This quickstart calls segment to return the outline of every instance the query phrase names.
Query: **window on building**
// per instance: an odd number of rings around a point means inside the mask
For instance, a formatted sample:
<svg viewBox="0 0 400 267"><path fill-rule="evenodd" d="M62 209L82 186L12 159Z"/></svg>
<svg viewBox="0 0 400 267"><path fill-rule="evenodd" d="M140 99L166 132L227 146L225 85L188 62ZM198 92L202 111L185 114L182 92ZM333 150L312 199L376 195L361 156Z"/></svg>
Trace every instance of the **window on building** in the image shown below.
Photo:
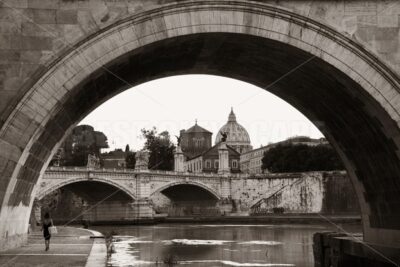
<svg viewBox="0 0 400 267"><path fill-rule="evenodd" d="M203 142L204 138L193 138L193 142L195 147L201 147L203 146Z"/></svg>
<svg viewBox="0 0 400 267"><path fill-rule="evenodd" d="M206 168L210 169L211 167L211 161L210 160L206 160L206 163L205 161Z"/></svg>
<svg viewBox="0 0 400 267"><path fill-rule="evenodd" d="M218 169L219 167L219 160L215 160L214 163L214 168Z"/></svg>
<svg viewBox="0 0 400 267"><path fill-rule="evenodd" d="M232 168L237 168L237 160L232 160Z"/></svg>

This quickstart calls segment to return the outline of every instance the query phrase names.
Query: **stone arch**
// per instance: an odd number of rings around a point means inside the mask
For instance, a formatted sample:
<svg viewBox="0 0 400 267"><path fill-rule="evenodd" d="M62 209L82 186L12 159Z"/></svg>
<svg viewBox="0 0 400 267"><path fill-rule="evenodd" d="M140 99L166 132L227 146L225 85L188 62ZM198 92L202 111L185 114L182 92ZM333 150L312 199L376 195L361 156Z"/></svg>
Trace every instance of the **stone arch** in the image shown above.
<svg viewBox="0 0 400 267"><path fill-rule="evenodd" d="M46 71L32 78L32 83L26 85L24 94L19 98L2 124L0 131L0 156L6 161L0 174L3 178L5 190L0 195L1 203L0 220L4 222L0 228L0 236L6 233L17 238L26 233L27 219L33 201L32 190L57 147L75 124L98 105L130 86L160 77L188 73L204 73L233 77L265 88L288 101L309 117L331 142L343 159L359 198L363 217L365 240L380 244L396 245L400 239L400 208L396 203L400 191L399 178L400 172L398 148L400 144L400 110L399 77L376 56L350 38L323 24L289 10L261 3L244 1L191 1L165 5L119 21L92 35L61 54L56 60L47 65ZM128 85L121 80L111 76L133 62L123 59L129 55L136 58L135 64L146 64L146 58L140 58L141 53L156 47L159 52L180 41L181 47L203 56L189 57L185 49L180 49L177 58L187 56L184 61L176 61L162 69L141 73L139 68L135 69L140 77L133 77ZM265 53L266 48L260 49L265 44L274 56L271 60L279 60L279 68L262 71L272 62L266 57L263 65L248 61L245 66L252 70L245 74L235 67L244 59L237 55L220 64L207 55L195 41L206 39L224 42L232 49L245 46L252 60L257 60L257 53ZM309 88L319 87L322 79L329 83L321 95L307 103L310 91L305 90L304 97L294 91L286 79L273 86L268 86L281 71L300 78L317 70L320 77L310 77ZM299 63L291 68L278 58L280 45L287 52L294 53L286 60ZM158 53L160 62L169 53ZM205 44L215 46L219 43L210 42ZM295 79L289 83L299 85ZM242 39L241 45L234 39Z"/></svg>
<svg viewBox="0 0 400 267"><path fill-rule="evenodd" d="M38 189L35 197L39 200L40 200L47 195L52 192L60 188L73 183L86 182L97 182L107 184L112 186L118 189L127 195L133 199L131 200L135 200L137 199L135 194L133 193L128 189L119 183L114 181L111 179L109 179L98 177L89 178L85 177L75 177L72 179L64 179L60 182L55 184L51 184L50 187L46 187L43 189Z"/></svg>
<svg viewBox="0 0 400 267"><path fill-rule="evenodd" d="M160 193L164 190L171 187L179 185L191 185L199 187L203 189L212 195L218 200L222 199L221 198L220 194L212 188L200 182L192 181L181 181L177 182L174 182L168 183L157 188L152 192L151 192L150 196L154 195L155 194Z"/></svg>

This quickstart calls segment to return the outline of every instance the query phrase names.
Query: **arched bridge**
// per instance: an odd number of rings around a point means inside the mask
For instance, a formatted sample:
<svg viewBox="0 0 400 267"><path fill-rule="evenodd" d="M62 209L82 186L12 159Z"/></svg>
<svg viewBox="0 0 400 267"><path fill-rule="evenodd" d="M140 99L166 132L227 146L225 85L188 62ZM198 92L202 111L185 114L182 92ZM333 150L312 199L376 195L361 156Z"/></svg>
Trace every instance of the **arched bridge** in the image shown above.
<svg viewBox="0 0 400 267"><path fill-rule="evenodd" d="M47 169L37 189L36 198L41 199L48 194L57 189L72 183L91 181L103 183L113 186L118 190L120 190L128 195L134 200L139 200L149 198L153 195L161 192L169 188L180 185L191 185L201 188L211 194L214 198L219 200L230 197L230 179L221 175L213 174L209 174L181 173L165 171L147 171L106 169L70 168L58 168L52 167Z"/></svg>
<svg viewBox="0 0 400 267"><path fill-rule="evenodd" d="M200 205L210 200L215 210L221 211L226 206L221 203L230 203L227 199L231 198L231 177L227 177L222 175L212 174L181 173L165 171L133 170L100 169L82 168L74 167L70 168L62 167L51 167L46 170L41 181L37 186L36 191L36 199L40 200L50 193L64 186L73 188L88 198L87 201L93 202L94 212L88 213L88 217L93 220L104 220L105 216L111 220L113 215L109 214L106 210L120 210L117 217L129 220L140 218L149 218L153 217L154 211L154 205L152 198L157 198L161 194L168 199L176 204L189 203ZM114 200L113 195L117 193L125 195L125 204L117 204ZM126 195L130 199L127 203Z"/></svg>
<svg viewBox="0 0 400 267"><path fill-rule="evenodd" d="M305 213L326 212L330 203L334 202L337 207L341 198L346 202L354 202L354 198L349 200L344 191L348 191L347 196L354 195L354 191L350 190L351 186L344 172L333 173L325 172L266 174L259 175L237 174L215 174L163 171L102 169L96 169L73 167L50 167L45 172L36 189L36 199L40 200L48 194L62 187L81 183L80 193L96 195L96 202L101 202L103 198L107 198L115 192L124 193L136 209L132 216L145 218L152 217L155 209L163 205L169 206L170 202L160 203L160 193L176 204L188 201L195 205L212 200L221 213L236 211L246 212L251 210L256 203L268 209L278 206L285 208L285 212ZM108 188L108 193L97 192L99 183ZM335 191L340 191L340 199L327 200L327 197L335 195ZM328 184L333 182L342 186L332 189ZM280 199L275 198L278 191Z"/></svg>

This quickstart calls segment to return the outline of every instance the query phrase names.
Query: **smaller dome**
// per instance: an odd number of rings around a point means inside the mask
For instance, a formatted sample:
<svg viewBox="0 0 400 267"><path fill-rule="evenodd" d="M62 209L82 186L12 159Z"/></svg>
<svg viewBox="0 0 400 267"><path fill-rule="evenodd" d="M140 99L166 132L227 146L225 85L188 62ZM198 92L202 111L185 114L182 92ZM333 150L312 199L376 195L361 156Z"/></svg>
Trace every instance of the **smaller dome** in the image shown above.
<svg viewBox="0 0 400 267"><path fill-rule="evenodd" d="M195 122L195 125L190 128L184 132L188 133L210 133L211 135L211 132L205 129L197 124L197 119Z"/></svg>

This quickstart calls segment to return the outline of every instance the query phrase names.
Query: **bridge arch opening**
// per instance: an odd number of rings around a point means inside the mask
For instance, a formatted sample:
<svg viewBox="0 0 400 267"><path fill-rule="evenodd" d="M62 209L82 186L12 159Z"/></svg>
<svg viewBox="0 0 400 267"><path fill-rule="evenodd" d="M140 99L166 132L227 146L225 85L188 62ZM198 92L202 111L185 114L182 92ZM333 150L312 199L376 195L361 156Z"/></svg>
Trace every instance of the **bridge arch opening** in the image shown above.
<svg viewBox="0 0 400 267"><path fill-rule="evenodd" d="M157 200L152 203L158 203L158 206L153 206L154 210L159 213L165 213L172 217L191 216L202 215L200 216L215 215L220 215L220 210L217 205L220 198L214 193L204 186L200 186L196 184L188 184L176 183L162 188L153 194L152 193L152 198Z"/></svg>
<svg viewBox="0 0 400 267"><path fill-rule="evenodd" d="M132 219L135 215L131 205L135 201L130 194L112 184L98 181L77 181L59 186L55 186L38 194L37 199L35 204L36 208L32 212L40 211L41 214L49 212L55 222L60 223L78 224L84 221L98 223L111 222L115 220L119 222L126 220ZM41 216L35 214L35 219Z"/></svg>
<svg viewBox="0 0 400 267"><path fill-rule="evenodd" d="M27 90L2 124L0 134L2 148L0 155L4 160L1 172L5 186L1 194L0 233L2 238L9 235L17 238L26 233L28 216L33 200L33 189L55 150L75 124L96 107L116 94L132 86L161 77L184 74L211 74L234 78L251 83L267 90L282 98L302 112L321 130L340 155L351 178L359 199L363 217L364 239L373 243L396 246L400 237L400 207L398 203L400 188L400 170L399 157L400 137L399 78L377 58L355 42L330 28L303 16L263 4L250 4L239 2L205 5L199 2L172 5L144 13L113 25L82 42L75 49L68 51L51 64L45 74L39 76Z"/></svg>

